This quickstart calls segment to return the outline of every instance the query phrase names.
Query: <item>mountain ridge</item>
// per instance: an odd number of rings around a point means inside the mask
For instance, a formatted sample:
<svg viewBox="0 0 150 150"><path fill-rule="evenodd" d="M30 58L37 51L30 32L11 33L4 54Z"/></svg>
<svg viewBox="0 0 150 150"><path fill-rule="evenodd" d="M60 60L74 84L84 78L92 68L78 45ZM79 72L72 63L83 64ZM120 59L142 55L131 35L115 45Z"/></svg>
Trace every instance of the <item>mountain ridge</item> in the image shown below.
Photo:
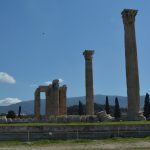
<svg viewBox="0 0 150 150"><path fill-rule="evenodd" d="M12 110L16 112L17 114L18 112L19 107L20 105L22 109L22 113L25 114L34 114L34 100L28 100L30 101L25 101L17 103L18 104L14 104L7 106L0 106L0 113L6 113L10 110ZM119 102L120 106L120 107L125 108L127 107L127 97L123 96L107 95L95 94L97 95L94 95L94 103L101 104L105 104L106 95L107 96L108 96L110 106L111 105L115 105L115 97L118 97ZM73 97L67 98L67 107L75 105L78 105L79 101L79 100L83 103L85 104L85 96L80 96L78 97ZM43 98L41 101L41 114L44 114L45 112L45 101ZM141 96L140 98L141 106L142 109L144 105L144 97L146 96Z"/></svg>

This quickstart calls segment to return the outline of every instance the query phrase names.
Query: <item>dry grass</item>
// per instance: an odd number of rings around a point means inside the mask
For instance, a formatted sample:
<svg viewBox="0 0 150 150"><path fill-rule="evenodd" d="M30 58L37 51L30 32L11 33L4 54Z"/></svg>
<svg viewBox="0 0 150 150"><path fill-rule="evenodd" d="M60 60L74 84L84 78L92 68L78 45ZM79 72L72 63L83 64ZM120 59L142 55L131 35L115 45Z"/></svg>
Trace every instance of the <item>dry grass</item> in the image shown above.
<svg viewBox="0 0 150 150"><path fill-rule="evenodd" d="M150 149L150 137L146 137L148 138L116 138L101 140L69 140L63 141L59 140L53 141L55 140L42 140L29 142L11 141L0 141L0 150L23 150L110 150L146 150Z"/></svg>

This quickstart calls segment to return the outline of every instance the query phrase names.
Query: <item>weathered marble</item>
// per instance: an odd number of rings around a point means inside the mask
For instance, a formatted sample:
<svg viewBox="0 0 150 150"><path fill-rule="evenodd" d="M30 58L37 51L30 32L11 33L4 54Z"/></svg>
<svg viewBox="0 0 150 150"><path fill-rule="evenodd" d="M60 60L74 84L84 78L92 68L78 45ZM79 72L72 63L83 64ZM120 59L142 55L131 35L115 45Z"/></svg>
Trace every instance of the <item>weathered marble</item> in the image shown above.
<svg viewBox="0 0 150 150"><path fill-rule="evenodd" d="M35 118L36 120L40 120L40 92L39 88L37 88L34 95L35 99L35 101L33 102L35 102L34 106Z"/></svg>
<svg viewBox="0 0 150 150"><path fill-rule="evenodd" d="M59 115L67 115L67 92L66 94L67 90L67 86L65 85L63 85L63 86L59 88Z"/></svg>
<svg viewBox="0 0 150 150"><path fill-rule="evenodd" d="M64 85L61 87L59 87L59 80L57 79L55 80L53 80L52 84L51 84L47 86L40 86L36 89L35 94L35 106L34 104L35 118L36 120L40 120L40 92L44 92L46 96L45 107L45 120L49 121L51 117L55 117L61 115L67 115L67 87L68 86Z"/></svg>
<svg viewBox="0 0 150 150"><path fill-rule="evenodd" d="M52 87L52 94L51 109L52 111L54 116L58 116L59 114L59 80L57 79L55 80L53 80Z"/></svg>
<svg viewBox="0 0 150 150"><path fill-rule="evenodd" d="M94 115L94 98L93 94L94 96L93 83L93 75L92 60L92 56L94 53L94 51L92 50L85 50L83 53L85 60L85 79L86 95L86 115Z"/></svg>
<svg viewBox="0 0 150 150"><path fill-rule="evenodd" d="M124 9L121 14L122 14L122 17L124 26L124 30L125 34L124 33L125 41L125 52L126 70L126 79L127 87L128 105L128 120L137 120L137 116L140 109L140 96L139 92L140 90L139 79L138 68L137 49L136 44L135 25L135 17L137 13L137 10L129 9Z"/></svg>
<svg viewBox="0 0 150 150"><path fill-rule="evenodd" d="M46 108L45 113L45 118L48 122L49 118L50 114L51 116L51 108L52 94L52 87L51 83L48 87L48 88L46 92L46 97L45 110Z"/></svg>

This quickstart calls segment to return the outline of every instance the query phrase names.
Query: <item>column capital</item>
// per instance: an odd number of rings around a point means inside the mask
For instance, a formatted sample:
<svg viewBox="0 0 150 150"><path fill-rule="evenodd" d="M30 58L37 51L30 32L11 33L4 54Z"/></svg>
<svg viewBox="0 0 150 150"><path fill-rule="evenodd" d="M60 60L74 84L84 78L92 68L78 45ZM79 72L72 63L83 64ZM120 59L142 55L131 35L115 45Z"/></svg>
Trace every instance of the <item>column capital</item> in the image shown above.
<svg viewBox="0 0 150 150"><path fill-rule="evenodd" d="M83 54L86 60L87 59L91 59L93 54L94 54L94 50L85 50L83 53Z"/></svg>
<svg viewBox="0 0 150 150"><path fill-rule="evenodd" d="M60 87L60 90L67 90L67 85L64 85Z"/></svg>
<svg viewBox="0 0 150 150"><path fill-rule="evenodd" d="M121 13L123 19L123 23L126 24L133 24L135 21L135 17L138 11L133 9L124 9Z"/></svg>
<svg viewBox="0 0 150 150"><path fill-rule="evenodd" d="M60 80L57 79L53 80L52 84L54 88L55 87L59 87L59 81Z"/></svg>

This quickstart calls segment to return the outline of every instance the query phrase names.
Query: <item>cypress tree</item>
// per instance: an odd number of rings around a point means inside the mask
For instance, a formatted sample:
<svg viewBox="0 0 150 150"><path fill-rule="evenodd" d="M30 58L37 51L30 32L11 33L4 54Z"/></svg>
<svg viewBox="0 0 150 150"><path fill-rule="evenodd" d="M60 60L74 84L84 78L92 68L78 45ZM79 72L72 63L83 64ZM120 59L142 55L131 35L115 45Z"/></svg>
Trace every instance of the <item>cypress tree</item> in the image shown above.
<svg viewBox="0 0 150 150"><path fill-rule="evenodd" d="M21 106L19 106L18 115L19 119L21 116Z"/></svg>
<svg viewBox="0 0 150 150"><path fill-rule="evenodd" d="M79 101L79 106L78 111L79 109L79 115L84 115L83 105L81 101Z"/></svg>
<svg viewBox="0 0 150 150"><path fill-rule="evenodd" d="M110 114L110 108L109 103L108 96L106 96L105 109L106 113L109 114Z"/></svg>
<svg viewBox="0 0 150 150"><path fill-rule="evenodd" d="M150 116L150 106L149 95L150 94L146 93L144 106L144 110L143 115L147 118L149 118Z"/></svg>
<svg viewBox="0 0 150 150"><path fill-rule="evenodd" d="M118 99L116 96L115 101L115 106L114 115L115 119L117 119L121 118L121 113Z"/></svg>

